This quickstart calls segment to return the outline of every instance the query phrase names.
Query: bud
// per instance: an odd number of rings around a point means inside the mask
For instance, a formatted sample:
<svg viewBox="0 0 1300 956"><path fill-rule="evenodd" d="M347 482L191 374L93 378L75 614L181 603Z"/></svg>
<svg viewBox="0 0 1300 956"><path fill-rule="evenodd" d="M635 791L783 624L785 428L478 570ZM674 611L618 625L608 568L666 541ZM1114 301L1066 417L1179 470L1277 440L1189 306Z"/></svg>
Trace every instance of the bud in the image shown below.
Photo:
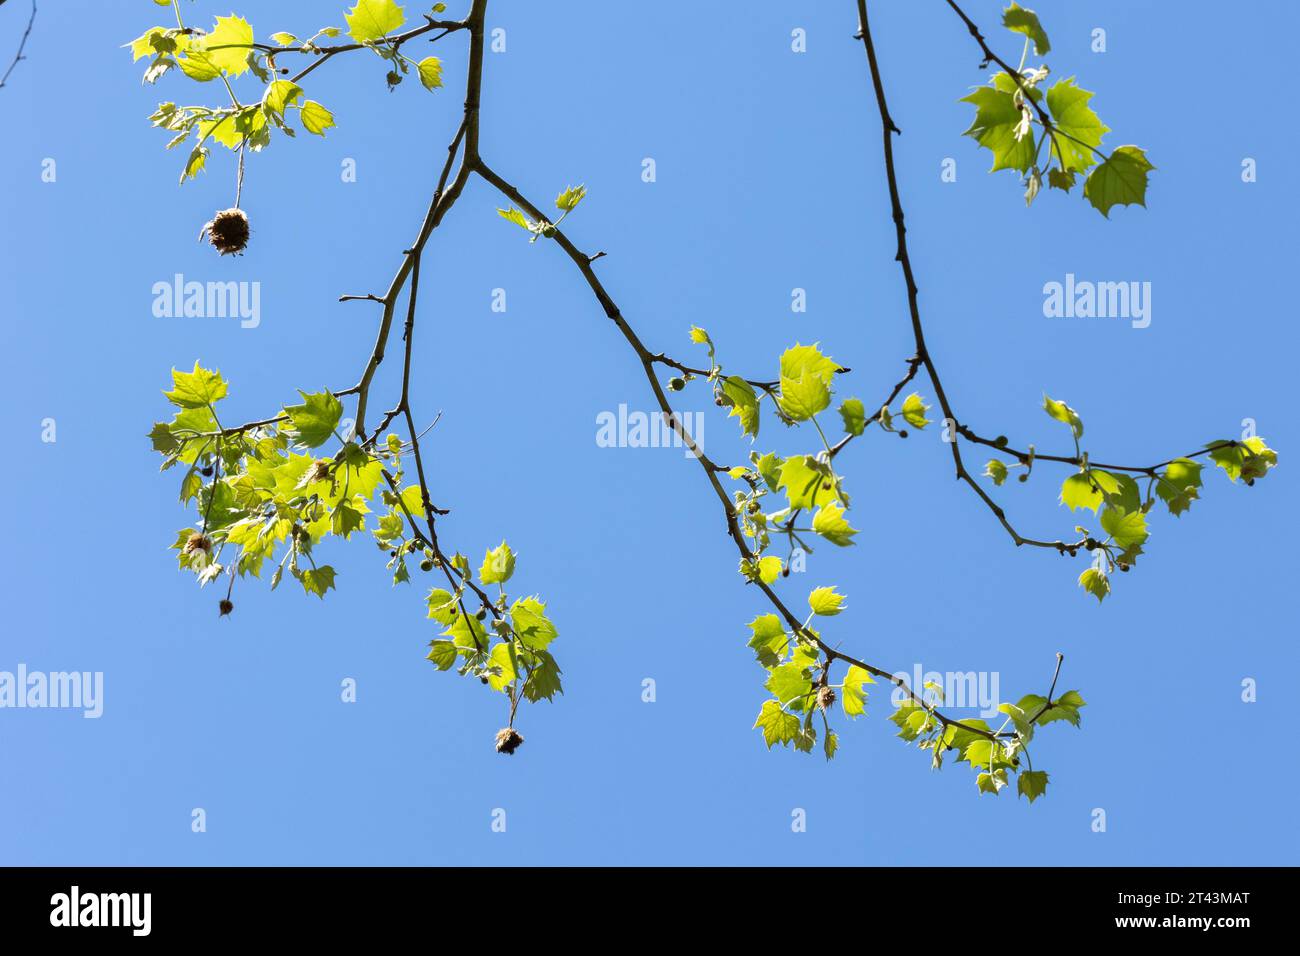
<svg viewBox="0 0 1300 956"><path fill-rule="evenodd" d="M825 685L820 687L817 693L817 705L823 711L827 711L834 703L836 699L836 695L832 687Z"/></svg>
<svg viewBox="0 0 1300 956"><path fill-rule="evenodd" d="M188 555L198 551L209 553L211 549L211 540L200 532L194 532L188 538L183 548L183 553Z"/></svg>
<svg viewBox="0 0 1300 956"><path fill-rule="evenodd" d="M669 389L673 391L679 391L683 390L686 384L685 380L680 377L674 377L669 380L668 385Z"/></svg>
<svg viewBox="0 0 1300 956"><path fill-rule="evenodd" d="M309 482L328 480L330 476L330 467L331 463L329 459L318 459L313 462L308 478Z"/></svg>
<svg viewBox="0 0 1300 956"><path fill-rule="evenodd" d="M498 753L513 754L516 749L524 742L524 738L511 727L501 729L496 735L495 742L495 748Z"/></svg>
<svg viewBox="0 0 1300 956"><path fill-rule="evenodd" d="M249 241L250 229L247 217L243 211L236 207L216 212L212 220L205 224L200 234L200 240L206 235L210 243L222 255L242 253Z"/></svg>

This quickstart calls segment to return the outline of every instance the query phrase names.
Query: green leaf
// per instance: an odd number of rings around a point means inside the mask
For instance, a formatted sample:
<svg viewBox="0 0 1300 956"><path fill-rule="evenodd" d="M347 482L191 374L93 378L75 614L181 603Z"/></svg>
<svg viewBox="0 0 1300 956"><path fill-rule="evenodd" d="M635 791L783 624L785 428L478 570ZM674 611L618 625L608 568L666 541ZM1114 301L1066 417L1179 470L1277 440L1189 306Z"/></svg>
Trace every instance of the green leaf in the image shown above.
<svg viewBox="0 0 1300 956"><path fill-rule="evenodd" d="M1100 524L1120 548L1126 549L1143 544L1148 538L1145 515L1139 510L1130 512L1120 508L1108 506L1100 514Z"/></svg>
<svg viewBox="0 0 1300 956"><path fill-rule="evenodd" d="M417 65L419 75L422 85L429 91L442 87L442 64L440 58L432 55L419 61Z"/></svg>
<svg viewBox="0 0 1300 956"><path fill-rule="evenodd" d="M1232 481L1242 478L1250 482L1262 477L1278 462L1277 453L1268 447L1261 437L1254 437L1226 446L1222 441L1209 443L1204 447L1213 448L1209 456L1218 467L1222 468Z"/></svg>
<svg viewBox="0 0 1300 956"><path fill-rule="evenodd" d="M743 435L755 436L759 433L760 422L759 405L755 391L744 379L737 376L727 376L720 385L724 404L730 407L729 417L739 417Z"/></svg>
<svg viewBox="0 0 1300 956"><path fill-rule="evenodd" d="M560 679L561 671L554 657L546 651L537 651L532 654L536 659L522 688L524 698L534 703L543 699L552 700L556 693L563 693Z"/></svg>
<svg viewBox="0 0 1300 956"><path fill-rule="evenodd" d="M458 654L455 645L449 640L435 640L430 643L430 650L426 658L434 663L441 672L450 669L456 661Z"/></svg>
<svg viewBox="0 0 1300 956"><path fill-rule="evenodd" d="M311 133L323 136L326 129L337 126L332 113L317 101L308 100L303 103L300 114L304 128Z"/></svg>
<svg viewBox="0 0 1300 956"><path fill-rule="evenodd" d="M785 706L801 711L806 710L809 705L812 692L812 683L806 672L806 668L796 663L786 663L773 668L764 686Z"/></svg>
<svg viewBox="0 0 1300 956"><path fill-rule="evenodd" d="M359 43L376 40L398 30L405 22L403 8L398 6L393 0L359 0L354 8L344 15L349 35Z"/></svg>
<svg viewBox="0 0 1300 956"><path fill-rule="evenodd" d="M848 546L853 545L852 536L859 532L852 528L844 517L844 509L835 502L828 502L819 509L813 518L812 525L813 531L821 535L834 544L841 546Z"/></svg>
<svg viewBox="0 0 1300 956"><path fill-rule="evenodd" d="M824 752L825 756L828 761L832 759L837 751L839 746L839 742L838 734L832 731L828 730L824 742Z"/></svg>
<svg viewBox="0 0 1300 956"><path fill-rule="evenodd" d="M315 594L323 600L326 590L335 587L335 571L331 566L323 565L321 567L295 572L307 593Z"/></svg>
<svg viewBox="0 0 1300 956"><path fill-rule="evenodd" d="M786 350L780 358L780 378L797 381L807 376L814 376L822 381L829 390L835 373L839 370L840 366L828 357L822 354L817 344L806 346L797 344Z"/></svg>
<svg viewBox="0 0 1300 956"><path fill-rule="evenodd" d="M526 647L534 651L544 651L558 636L557 627L545 616L546 605L535 597L526 597L515 601L510 610L511 623L515 632Z"/></svg>
<svg viewBox="0 0 1300 956"><path fill-rule="evenodd" d="M1030 803L1045 793L1048 782L1048 774L1044 771L1026 771L1019 773L1017 787L1019 795L1027 796Z"/></svg>
<svg viewBox="0 0 1300 956"><path fill-rule="evenodd" d="M1001 486L1006 480L1008 476L1008 470L1005 463L996 459L990 459L986 464L983 474L991 479L996 486Z"/></svg>
<svg viewBox="0 0 1300 956"><path fill-rule="evenodd" d="M779 702L775 700L766 700L762 707L754 725L755 729L762 729L764 740L769 751L774 743L788 744L800 733L799 718L783 711Z"/></svg>
<svg viewBox="0 0 1300 956"><path fill-rule="evenodd" d="M1005 769L999 769L993 773L983 772L979 773L976 778L977 788L980 793L990 793L996 795L1007 783L1006 773Z"/></svg>
<svg viewBox="0 0 1300 956"><path fill-rule="evenodd" d="M835 496L828 466L812 456L796 456L786 459L781 466L778 487L785 489L791 509L811 509L822 503L833 500Z"/></svg>
<svg viewBox="0 0 1300 956"><path fill-rule="evenodd" d="M1046 93L1046 102L1057 133L1051 136L1052 154L1056 156L1061 168L1067 171L1082 172L1097 162L1095 149L1099 146L1103 136L1108 130L1088 104L1094 94L1077 86L1073 76L1056 82Z"/></svg>
<svg viewBox="0 0 1300 956"><path fill-rule="evenodd" d="M1082 508L1087 508L1095 513L1104 501L1102 491L1094 487L1094 483L1088 472L1079 472L1066 478L1063 483L1060 495L1061 503L1067 506L1072 511Z"/></svg>
<svg viewBox="0 0 1300 956"><path fill-rule="evenodd" d="M433 588L427 596L428 618L433 619L444 625L450 625L458 615L459 611L455 597L445 589L439 588Z"/></svg>
<svg viewBox="0 0 1300 956"><path fill-rule="evenodd" d="M363 513L346 502L342 502L331 511L331 532L346 539L353 531L361 529L363 525Z"/></svg>
<svg viewBox="0 0 1300 956"><path fill-rule="evenodd" d="M262 98L262 109L265 114L279 125L284 125L284 111L302 95L302 89L296 84L287 80L275 80L267 86Z"/></svg>
<svg viewBox="0 0 1300 956"><path fill-rule="evenodd" d="M813 613L822 616L832 616L841 613L844 609L845 596L836 592L834 586L816 588L809 594L808 603Z"/></svg>
<svg viewBox="0 0 1300 956"><path fill-rule="evenodd" d="M931 422L925 417L925 413L930 407L923 402L919 394L913 393L905 399L902 408L902 415L907 422L917 429L922 429Z"/></svg>
<svg viewBox="0 0 1300 956"><path fill-rule="evenodd" d="M193 372L186 373L173 369L172 374L174 386L173 391L163 393L172 403L182 408L204 408L224 398L227 393L227 385L218 371L204 370L196 360Z"/></svg>
<svg viewBox="0 0 1300 956"><path fill-rule="evenodd" d="M1076 439L1081 438L1084 431L1083 423L1075 410L1063 402L1056 401L1044 394L1043 407L1047 414L1054 419L1070 426Z"/></svg>
<svg viewBox="0 0 1300 956"><path fill-rule="evenodd" d="M513 223L530 232L533 232L533 224L524 214L513 207L507 210L498 208L497 211L500 216Z"/></svg>
<svg viewBox="0 0 1300 956"><path fill-rule="evenodd" d="M1036 725L1043 726L1062 719L1078 728L1081 718L1078 711L1086 703L1077 691L1072 690L1064 693L1049 707L1047 699L1039 695L1026 695L1017 704L1021 711L1033 718Z"/></svg>
<svg viewBox="0 0 1300 956"><path fill-rule="evenodd" d="M789 645L789 639L785 632L780 620L776 614L759 615L748 625L753 633L748 643L749 647L755 650L759 663L768 668L776 666L784 657Z"/></svg>
<svg viewBox="0 0 1300 956"><path fill-rule="evenodd" d="M1097 568L1088 568L1079 576L1078 583L1086 592L1095 596L1101 603L1110 592L1110 587L1107 575Z"/></svg>
<svg viewBox="0 0 1300 956"><path fill-rule="evenodd" d="M556 207L565 212L569 212L576 208L588 192L584 184L577 187L568 187L558 195L555 201Z"/></svg>
<svg viewBox="0 0 1300 956"><path fill-rule="evenodd" d="M498 644L493 648L489 657L489 665L491 669L486 675L489 683L493 690L503 691L505 687L513 682L516 676L515 657L512 643L507 641Z"/></svg>
<svg viewBox="0 0 1300 956"><path fill-rule="evenodd" d="M1177 516L1189 509L1191 501L1199 497L1199 490L1202 485L1202 465L1185 458L1179 458L1170 462L1158 477L1155 489L1160 498L1165 502L1171 514Z"/></svg>
<svg viewBox="0 0 1300 956"><path fill-rule="evenodd" d="M482 584L504 583L509 580L513 573L516 560L515 554L504 540L497 548L487 550L479 573Z"/></svg>
<svg viewBox="0 0 1300 956"><path fill-rule="evenodd" d="M864 404L860 399L850 398L843 401L838 409L844 423L844 429L847 434L858 436L862 435L865 428L866 420Z"/></svg>
<svg viewBox="0 0 1300 956"><path fill-rule="evenodd" d="M1051 48L1046 32L1042 27L1035 12L1021 7L1013 1L1003 14L1003 26L1015 33L1019 33L1029 38L1033 41L1037 56L1043 56L1049 52Z"/></svg>
<svg viewBox="0 0 1300 956"><path fill-rule="evenodd" d="M298 390L304 401L299 405L285 406L284 410L290 421L290 426L286 430L297 442L310 448L315 448L329 439L340 421L343 409L342 403L329 392L307 393Z"/></svg>
<svg viewBox="0 0 1300 956"><path fill-rule="evenodd" d="M780 380L780 391L778 402L783 412L793 421L806 421L827 408L830 403L831 395L827 381L815 372L809 371L796 380L783 376Z"/></svg>
<svg viewBox="0 0 1300 956"><path fill-rule="evenodd" d="M845 676L841 694L841 703L844 713L851 718L865 714L866 692L863 685L875 682L870 673L856 665L851 665Z"/></svg>
<svg viewBox="0 0 1300 956"><path fill-rule="evenodd" d="M1032 131L1017 138L1017 132L1022 129L1022 111L1015 103L1016 81L1004 73L998 73L993 77L989 86L981 87L960 101L973 104L977 111L970 127L964 132L993 153L994 163L989 172L1009 168L1026 173L1035 162L1036 149ZM1036 101L1042 96L1037 90L1031 90L1029 95Z"/></svg>
<svg viewBox="0 0 1300 956"><path fill-rule="evenodd" d="M271 34L270 38L279 45L285 47L293 45L297 39L293 34L285 32L278 32Z"/></svg>
<svg viewBox="0 0 1300 956"><path fill-rule="evenodd" d="M216 78L223 71L232 77L241 75L248 70L247 56L254 39L252 26L243 18L232 15L227 17L216 16L214 29L206 35L192 40L183 57L179 62L184 72L192 78L203 82Z"/></svg>
<svg viewBox="0 0 1300 956"><path fill-rule="evenodd" d="M1116 148L1107 160L1091 172L1084 185L1084 197L1106 217L1113 206L1135 204L1145 207L1145 198L1148 182L1148 173L1155 168L1147 159L1143 150L1135 146L1127 145Z"/></svg>
<svg viewBox="0 0 1300 956"><path fill-rule="evenodd" d="M781 558L769 555L760 559L758 563L758 575L760 580L764 583L769 585L775 582L780 576L782 568Z"/></svg>
<svg viewBox="0 0 1300 956"><path fill-rule="evenodd" d="M1141 492L1135 480L1126 474L1109 472L1093 468L1090 473L1094 482L1100 489L1107 504L1119 507L1126 511L1139 511L1143 502Z"/></svg>
<svg viewBox="0 0 1300 956"><path fill-rule="evenodd" d="M1049 187L1059 189L1065 192L1069 192L1074 185L1076 180L1076 174L1072 171L1063 171L1059 167L1053 166L1048 173L1048 181Z"/></svg>

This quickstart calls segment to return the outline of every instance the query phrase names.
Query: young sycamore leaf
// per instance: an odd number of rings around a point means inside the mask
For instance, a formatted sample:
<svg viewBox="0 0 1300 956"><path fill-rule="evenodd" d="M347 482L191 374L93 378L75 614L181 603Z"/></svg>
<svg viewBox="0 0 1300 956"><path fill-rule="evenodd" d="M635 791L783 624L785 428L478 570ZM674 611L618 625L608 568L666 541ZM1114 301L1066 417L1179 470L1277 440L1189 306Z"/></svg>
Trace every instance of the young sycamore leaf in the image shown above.
<svg viewBox="0 0 1300 956"><path fill-rule="evenodd" d="M417 65L420 79L422 84L426 89L431 91L442 86L442 62L437 56L429 56L419 61Z"/></svg>
<svg viewBox="0 0 1300 956"><path fill-rule="evenodd" d="M917 429L922 429L931 422L925 417L925 413L930 407L923 402L919 394L913 393L905 399L902 408L902 415L907 422Z"/></svg>
<svg viewBox="0 0 1300 956"><path fill-rule="evenodd" d="M524 214L512 206L509 210L499 209L497 211L500 216L528 231L533 232L533 224Z"/></svg>
<svg viewBox="0 0 1300 956"><path fill-rule="evenodd" d="M585 185L581 185L577 187L568 187L557 196L555 203L557 208L565 212L570 212L578 205L585 196L587 192Z"/></svg>
<svg viewBox="0 0 1300 956"><path fill-rule="evenodd" d="M1005 463L996 459L990 459L986 464L985 470L983 474L991 479L996 486L1000 486L1005 482L1008 475L1008 470Z"/></svg>
<svg viewBox="0 0 1300 956"><path fill-rule="evenodd" d="M755 730L761 728L766 746L770 750L774 743L788 744L800 733L799 718L783 711L779 702L775 700L769 700L764 702L754 725Z"/></svg>
<svg viewBox="0 0 1300 956"><path fill-rule="evenodd" d="M833 544L843 547L853 545L852 536L858 533L857 529L852 528L844 517L844 510L837 502L829 502L820 508L814 516L812 523L813 531L821 535Z"/></svg>
<svg viewBox="0 0 1300 956"><path fill-rule="evenodd" d="M504 540L496 549L490 549L486 551L479 575L483 584L506 583L513 575L516 559L515 553Z"/></svg>
<svg viewBox="0 0 1300 956"><path fill-rule="evenodd" d="M311 133L323 136L326 129L336 126L332 113L316 101L308 100L302 104L300 115L304 128Z"/></svg>
<svg viewBox="0 0 1300 956"><path fill-rule="evenodd" d="M1018 795L1023 795L1028 797L1030 803L1045 793L1048 782L1048 775L1046 771L1030 771L1026 770L1019 774L1017 787Z"/></svg>
<svg viewBox="0 0 1300 956"><path fill-rule="evenodd" d="M1003 26L1015 33L1019 33L1033 40L1036 54L1041 57L1048 53L1051 47L1047 36L1035 12L1021 7L1013 1L1003 14Z"/></svg>
<svg viewBox="0 0 1300 956"><path fill-rule="evenodd" d="M1149 172L1155 168L1147 159L1143 150L1135 146L1127 145L1116 148L1105 162L1092 171L1084 184L1084 197L1106 217L1113 206L1136 204L1144 207Z"/></svg>
<svg viewBox="0 0 1300 956"><path fill-rule="evenodd" d="M1047 106L1057 131L1050 136L1052 155L1056 156L1062 169L1072 172L1082 172L1097 163L1096 149L1100 144L1103 135L1109 130L1087 103L1094 94L1077 86L1073 77L1057 81L1046 93Z"/></svg>
<svg viewBox="0 0 1300 956"><path fill-rule="evenodd" d="M1129 512L1122 509L1107 506L1101 513L1100 520L1101 526L1114 540L1119 547L1126 549L1143 544L1148 538L1145 515L1140 511Z"/></svg>
<svg viewBox="0 0 1300 956"><path fill-rule="evenodd" d="M757 395L747 381L738 376L729 376L720 383L723 403L730 406L729 417L739 417L743 435L754 436L758 435L760 424L760 416Z"/></svg>
<svg viewBox="0 0 1300 956"><path fill-rule="evenodd" d="M1110 587L1107 575L1098 569L1094 568L1089 568L1082 573L1078 580L1079 585L1088 593L1094 595L1101 603L1110 592Z"/></svg>
<svg viewBox="0 0 1300 956"><path fill-rule="evenodd" d="M330 438L341 417L343 409L341 402L329 392L308 394L300 390L300 394L303 398L303 404L286 406L284 410L290 421L291 428L287 429L296 441L310 448L318 447Z"/></svg>
<svg viewBox="0 0 1300 956"><path fill-rule="evenodd" d="M359 43L376 40L399 29L405 21L403 9L392 0L359 0L355 7L344 15L349 35Z"/></svg>
<svg viewBox="0 0 1300 956"><path fill-rule="evenodd" d="M218 371L210 371L202 368L196 360L193 372L188 373L172 370L174 386L173 391L163 393L172 403L184 409L204 408L225 397L227 393L227 385Z"/></svg>
<svg viewBox="0 0 1300 956"><path fill-rule="evenodd" d="M866 419L864 404L859 398L850 398L843 401L838 409L843 420L845 433L857 436L862 435L865 428Z"/></svg>
<svg viewBox="0 0 1300 956"><path fill-rule="evenodd" d="M1052 399L1045 394L1043 403L1043 407L1047 414L1054 419L1070 426L1076 439L1082 437L1084 430L1083 424L1076 411L1066 404Z"/></svg>
<svg viewBox="0 0 1300 956"><path fill-rule="evenodd" d="M816 588L810 594L808 600L809 605L814 614L822 616L831 616L839 614L844 608L845 596L836 592L834 586Z"/></svg>
<svg viewBox="0 0 1300 956"><path fill-rule="evenodd" d="M829 407L831 396L827 381L820 375L813 371L806 371L798 380L782 376L780 380L780 393L778 400L781 410L793 421L805 421Z"/></svg>
<svg viewBox="0 0 1300 956"><path fill-rule="evenodd" d="M991 80L991 85L980 87L960 101L973 104L977 111L970 127L964 132L993 153L995 161L989 172L1010 168L1025 173L1034 164L1036 152L1033 136L1022 134L1023 113L1015 102L1016 82L1004 73L998 73ZM1043 95L1036 90L1031 90L1029 95L1036 101Z"/></svg>
<svg viewBox="0 0 1300 956"><path fill-rule="evenodd" d="M865 714L866 692L864 688L864 684L875 682L870 673L856 665L851 665L846 674L842 688L841 702L844 713L851 718Z"/></svg>

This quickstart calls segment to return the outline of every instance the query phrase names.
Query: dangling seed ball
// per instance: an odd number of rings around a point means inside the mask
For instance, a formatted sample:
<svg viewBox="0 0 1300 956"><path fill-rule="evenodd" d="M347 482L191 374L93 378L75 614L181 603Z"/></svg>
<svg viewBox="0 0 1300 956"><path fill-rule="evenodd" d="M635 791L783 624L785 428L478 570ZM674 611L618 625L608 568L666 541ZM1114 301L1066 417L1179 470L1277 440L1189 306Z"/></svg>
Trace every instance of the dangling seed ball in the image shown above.
<svg viewBox="0 0 1300 956"><path fill-rule="evenodd" d="M823 686L819 688L817 695L817 703L822 711L826 711L834 704L836 697L834 690L829 686Z"/></svg>
<svg viewBox="0 0 1300 956"><path fill-rule="evenodd" d="M205 224L200 234L200 238L206 235L210 243L222 255L241 253L247 246L250 234L249 222L244 212L238 208L230 208L216 213L211 221Z"/></svg>
<svg viewBox="0 0 1300 956"><path fill-rule="evenodd" d="M498 753L512 754L524 742L524 738L511 727L499 730L495 739L495 748Z"/></svg>
<svg viewBox="0 0 1300 956"><path fill-rule="evenodd" d="M219 617L228 616L233 610L234 604L228 599L222 599L219 603Z"/></svg>

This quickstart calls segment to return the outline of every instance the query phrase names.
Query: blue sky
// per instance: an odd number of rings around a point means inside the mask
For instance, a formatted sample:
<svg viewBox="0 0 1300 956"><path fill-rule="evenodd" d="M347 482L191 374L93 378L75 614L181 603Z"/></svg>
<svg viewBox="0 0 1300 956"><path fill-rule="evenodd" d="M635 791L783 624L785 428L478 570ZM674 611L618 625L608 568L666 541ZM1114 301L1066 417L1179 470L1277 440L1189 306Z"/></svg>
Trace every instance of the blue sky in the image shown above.
<svg viewBox="0 0 1300 956"><path fill-rule="evenodd" d="M426 440L445 537L475 559L506 536L520 555L513 589L541 592L558 627L566 695L520 713L526 743L512 759L492 752L502 699L425 663L424 585L392 587L370 543L328 544L340 581L326 601L249 580L236 585L234 617L218 621L214 596L177 571L168 545L189 518L143 435L166 411L168 371L200 359L230 380L229 415L259 419L305 390L352 385L373 341L376 308L336 296L383 290L417 227L460 110L464 38L441 40L447 89L386 91L378 57L338 56L303 85L338 118L326 137L280 138L249 164L243 199L255 232L246 256L220 259L194 235L232 197L231 157L215 155L197 182L176 186L181 157L145 119L161 99L215 104L217 92L172 75L147 88L120 45L167 17L149 2L43 4L24 60L0 95L7 142L0 159L3 427L11 448L0 482L8 510L0 554L7 606L0 669L103 671L104 716L92 721L70 710L0 710L0 862L28 864L1248 864L1296 862L1295 763L1287 758L1288 681L1294 672L1294 349L1294 131L1267 96L1246 94L1219 63L1249 64L1251 90L1286 88L1284 58L1258 55L1260 17L1280 36L1300 26L1291 4L1249 4L1256 15L1224 18L1206 1L1181 5L1177 26L1164 3L1039 3L1056 76L1078 75L1112 132L1105 144L1140 143L1156 166L1147 203L1101 217L1077 196L1044 195L1027 211L1013 173L989 175L959 98L986 79L970 37L939 0L876 3L873 22L895 119L901 187L930 345L958 414L979 431L1064 453L1069 434L1040 411L1044 391L1078 408L1095 458L1145 465L1239 433L1247 417L1282 455L1282 467L1249 490L1214 473L1188 515L1154 514L1146 556L1101 608L1074 584L1086 561L1015 549L969 490L954 482L948 450L933 428L904 442L876 433L845 455L858 546L820 549L781 588L794 607L813 585L838 584L850 603L824 633L861 657L892 670L996 671L1004 698L1044 692L1058 650L1066 657L1061 683L1088 699L1080 731L1057 724L1039 733L1033 754L1052 779L1045 800L980 797L965 766L931 772L927 756L897 741L879 685L833 761L765 748L751 723L765 695L744 627L765 605L736 575L736 557L699 469L678 451L597 447L600 412L651 407L639 367L566 258L498 219L493 191L475 180L432 241L424 262L413 399L419 419L443 418ZM651 348L702 362L685 330L706 326L730 370L770 378L783 347L812 340L852 370L840 392L878 401L912 352L882 173L878 125L852 2L699 4L686 16L627 4L495 1L488 26L506 29L506 51L486 57L481 150L496 169L539 203L581 181L591 193L567 224L629 319ZM152 286L174 276L261 282L261 323L154 317ZM1152 323L1043 317L1043 283L1078 278L1152 283ZM1043 468L995 493L1027 535L1068 538L1077 520L1055 502L1062 471ZM343 4L249 2L235 7L262 35L342 24ZM749 450L733 423L713 416L704 441L714 459L739 461ZM1021 46L997 26L999 3L965 4L1006 58ZM815 438L768 422L756 448L792 453ZM0 47L15 45L28 8L19 0L0 7ZM232 11L203 1L187 5L192 23ZM385 408L398 384L388 362L375 394ZM697 385L680 408L715 411ZM340 702L342 679L356 679L358 702ZM192 809L207 811L207 833L191 833ZM790 311L794 287L807 289L807 312ZM807 53L791 52L792 29L806 29ZM1107 52L1090 51L1093 28L1107 30ZM1244 158L1257 161L1258 182L1242 183ZM806 810L807 833L791 832L793 809ZM1240 700L1245 678L1258 682L1258 702ZM507 290L507 312L490 311L495 288ZM657 182L641 181L643 158L655 158ZM57 421L57 442L40 440L44 418ZM944 159L956 159L957 182L940 181Z"/></svg>

